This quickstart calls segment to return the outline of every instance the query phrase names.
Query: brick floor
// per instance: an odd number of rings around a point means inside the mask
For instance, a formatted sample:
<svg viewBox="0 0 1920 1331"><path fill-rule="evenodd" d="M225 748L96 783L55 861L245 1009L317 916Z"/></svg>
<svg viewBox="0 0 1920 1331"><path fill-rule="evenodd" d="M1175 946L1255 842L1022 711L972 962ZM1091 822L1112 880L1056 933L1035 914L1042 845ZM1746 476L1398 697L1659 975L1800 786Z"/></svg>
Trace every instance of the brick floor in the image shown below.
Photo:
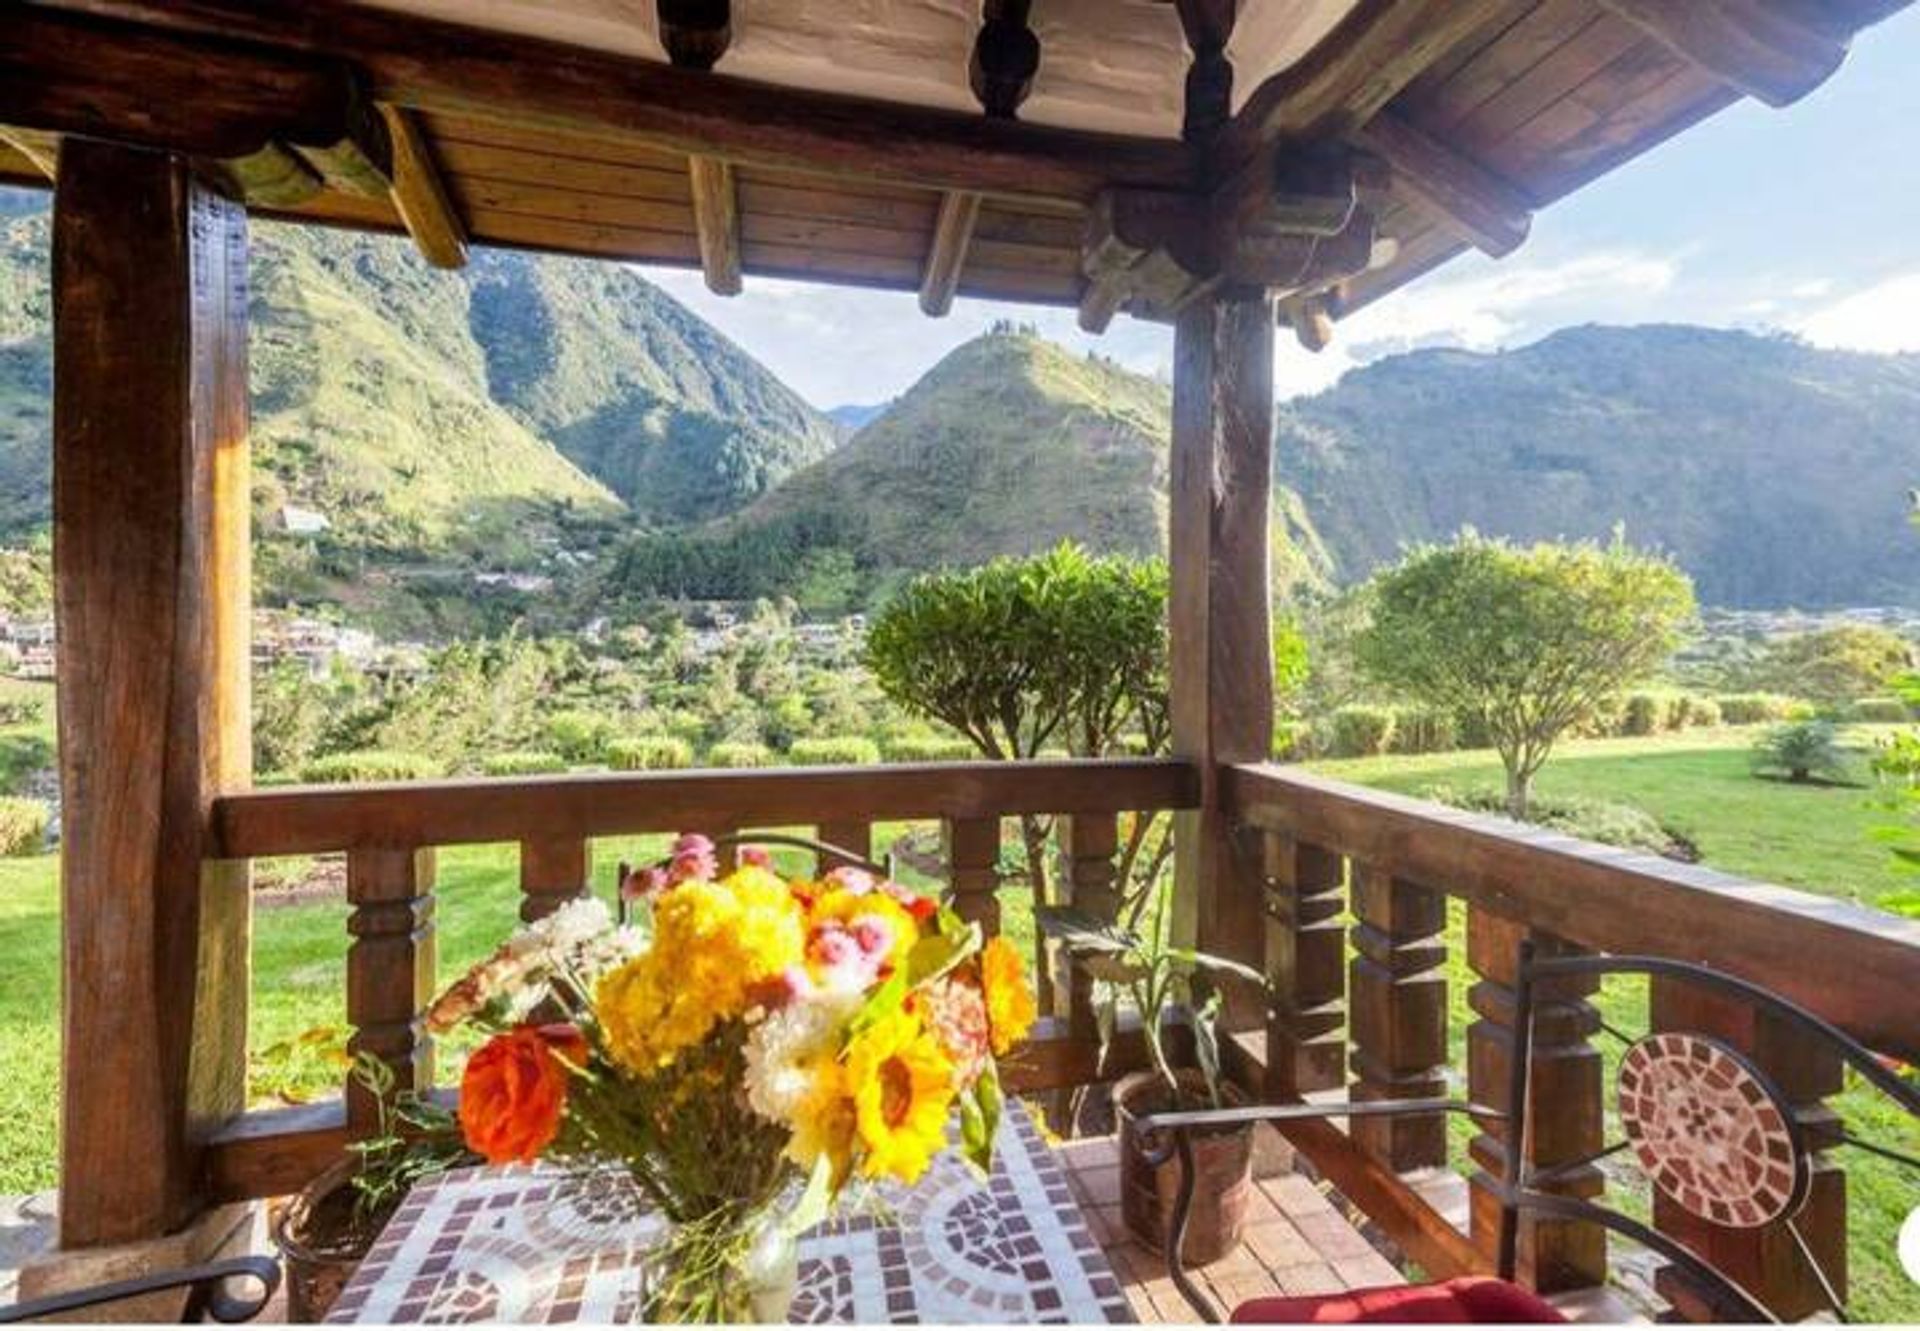
<svg viewBox="0 0 1920 1331"><path fill-rule="evenodd" d="M1276 1294L1308 1295L1405 1282L1402 1273L1370 1244L1311 1181L1297 1173L1259 1179L1248 1217L1245 1241L1235 1252L1194 1272L1203 1289L1224 1310L1252 1298ZM1111 1137L1064 1142L1058 1149L1066 1163L1070 1181L1141 1322L1193 1322L1198 1315L1172 1285L1162 1259L1130 1235L1120 1219L1117 1145Z"/></svg>

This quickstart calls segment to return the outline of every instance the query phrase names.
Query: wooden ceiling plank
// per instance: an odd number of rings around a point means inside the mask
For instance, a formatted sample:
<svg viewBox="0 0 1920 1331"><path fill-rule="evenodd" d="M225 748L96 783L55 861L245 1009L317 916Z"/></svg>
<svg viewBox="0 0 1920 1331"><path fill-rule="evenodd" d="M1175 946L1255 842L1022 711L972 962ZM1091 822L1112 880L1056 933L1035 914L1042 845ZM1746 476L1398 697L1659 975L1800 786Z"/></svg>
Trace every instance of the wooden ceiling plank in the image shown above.
<svg viewBox="0 0 1920 1331"><path fill-rule="evenodd" d="M1441 89L1494 47L1511 41L1513 30L1534 15L1541 6L1543 0L1507 0L1505 9L1486 23L1480 30L1431 63L1410 81L1395 101L1404 108L1424 104Z"/></svg>
<svg viewBox="0 0 1920 1331"><path fill-rule="evenodd" d="M873 195L819 187L818 181L811 186L771 182L764 177L735 174L743 213L870 225L911 232L924 237L934 225L939 205L938 196L926 192L897 197Z"/></svg>
<svg viewBox="0 0 1920 1331"><path fill-rule="evenodd" d="M1499 149L1526 124L1646 39L1628 24L1603 16L1546 55L1449 129L1447 139L1456 149L1489 163L1499 162Z"/></svg>
<svg viewBox="0 0 1920 1331"><path fill-rule="evenodd" d="M467 261L467 239L464 225L449 196L432 151L415 117L403 108L386 107L385 114L393 151L392 204L422 256L433 266L444 269L460 269Z"/></svg>
<svg viewBox="0 0 1920 1331"><path fill-rule="evenodd" d="M517 182L497 181L471 177L454 177L451 184L460 208L606 226L625 227L697 236L694 211L689 201L669 201L563 190Z"/></svg>
<svg viewBox="0 0 1920 1331"><path fill-rule="evenodd" d="M1833 75L1846 58L1847 42L1805 24L1786 6L1767 0L1600 0L1609 10L1634 24L1713 77L1773 107L1785 107L1807 95Z"/></svg>
<svg viewBox="0 0 1920 1331"><path fill-rule="evenodd" d="M529 128L498 120L417 112L436 146L448 149L458 146L534 153L574 164L601 164L626 169L661 171L684 177L686 155L661 148L628 135L557 131L549 128Z"/></svg>
<svg viewBox="0 0 1920 1331"><path fill-rule="evenodd" d="M1518 248L1527 238L1531 221L1531 203L1519 190L1472 159L1451 149L1393 111L1377 115L1361 133L1358 143L1385 158L1392 168L1395 190L1405 190L1459 234L1491 257L1501 257Z"/></svg>
<svg viewBox="0 0 1920 1331"><path fill-rule="evenodd" d="M1543 0L1477 51L1449 75L1427 87L1413 85L1399 107L1437 136L1444 136L1487 101L1603 16L1588 0Z"/></svg>
<svg viewBox="0 0 1920 1331"><path fill-rule="evenodd" d="M1538 175L1556 169L1566 154L1575 153L1583 140L1605 132L1606 122L1620 115L1634 122L1649 112L1657 119L1665 111L1665 104L1642 106L1649 98L1657 100L1661 89L1678 78L1697 88L1713 86L1711 79L1658 43L1642 36L1627 51L1507 134L1501 142L1481 160L1510 179L1531 181Z"/></svg>
<svg viewBox="0 0 1920 1331"><path fill-rule="evenodd" d="M693 233L531 216L470 206L467 210L469 233L476 244L500 243L647 263L666 263L693 267L699 260L698 242Z"/></svg>
<svg viewBox="0 0 1920 1331"><path fill-rule="evenodd" d="M545 159L537 153L436 140L436 155L448 180L483 181L690 206L690 187L684 168L671 172L560 158Z"/></svg>
<svg viewBox="0 0 1920 1331"><path fill-rule="evenodd" d="M968 254L981 204L980 195L968 192L950 192L943 197L925 259L919 291L919 304L923 312L932 317L944 317L950 310Z"/></svg>
<svg viewBox="0 0 1920 1331"><path fill-rule="evenodd" d="M340 0L70 0L124 18L352 59L365 72L375 98L432 113L473 118L509 118L520 124L574 132L629 134L681 152L904 182L986 194L1087 200L1112 183L1171 189L1191 188L1198 176L1196 157L1185 145L1156 139L1050 128L815 90L780 86L475 28Z"/></svg>
<svg viewBox="0 0 1920 1331"><path fill-rule="evenodd" d="M695 227L698 238L704 276L708 289L719 295L738 295L742 287L740 213L732 170L725 160L697 155L689 158L688 169Z"/></svg>

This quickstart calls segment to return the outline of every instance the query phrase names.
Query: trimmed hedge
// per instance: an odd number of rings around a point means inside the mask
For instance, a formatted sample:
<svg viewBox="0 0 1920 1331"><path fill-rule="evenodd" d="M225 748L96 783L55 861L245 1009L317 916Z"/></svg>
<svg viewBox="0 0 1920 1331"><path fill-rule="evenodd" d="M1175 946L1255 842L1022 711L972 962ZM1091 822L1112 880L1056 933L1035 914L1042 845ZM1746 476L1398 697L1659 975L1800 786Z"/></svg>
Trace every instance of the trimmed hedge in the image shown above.
<svg viewBox="0 0 1920 1331"><path fill-rule="evenodd" d="M47 805L39 799L0 797L0 856L20 856L38 853L43 847L49 817Z"/></svg>
<svg viewBox="0 0 1920 1331"><path fill-rule="evenodd" d="M801 766L871 765L880 762L880 750L873 741L859 736L799 738L790 747L788 755L792 763Z"/></svg>
<svg viewBox="0 0 1920 1331"><path fill-rule="evenodd" d="M607 743L612 735L612 722L606 717L595 713L575 710L557 712L546 719L546 737L553 749L572 762L589 763L602 761Z"/></svg>
<svg viewBox="0 0 1920 1331"><path fill-rule="evenodd" d="M1687 847L1684 839L1647 812L1632 805L1575 796L1543 796L1536 793L1530 802L1528 822L1583 839L1607 845L1671 856ZM1418 790L1416 796L1461 809L1507 817L1504 791L1491 786L1456 788L1441 784Z"/></svg>
<svg viewBox="0 0 1920 1331"><path fill-rule="evenodd" d="M713 768L736 769L764 768L775 765L776 758L772 750L765 745L753 742L720 742L711 746L707 754L707 764Z"/></svg>
<svg viewBox="0 0 1920 1331"><path fill-rule="evenodd" d="M1729 725L1749 725L1775 722L1786 718L1794 700L1778 694L1754 692L1721 696L1718 700L1723 722Z"/></svg>
<svg viewBox="0 0 1920 1331"><path fill-rule="evenodd" d="M973 745L966 739L930 734L892 735L883 744L884 756L888 762L925 762L966 761L979 756Z"/></svg>
<svg viewBox="0 0 1920 1331"><path fill-rule="evenodd" d="M300 769L301 780L312 783L331 784L419 780L436 778L445 774L445 765L429 755L399 751L377 750L358 750L330 755L309 762Z"/></svg>
<svg viewBox="0 0 1920 1331"><path fill-rule="evenodd" d="M1336 709L1329 718L1329 752L1336 757L1356 757L1377 755L1386 752L1394 734L1396 716L1392 709L1378 706L1351 705Z"/></svg>
<svg viewBox="0 0 1920 1331"><path fill-rule="evenodd" d="M567 770L567 761L560 754L542 751L510 751L487 756L482 760L481 769L484 775L494 777L561 773Z"/></svg>
<svg viewBox="0 0 1920 1331"><path fill-rule="evenodd" d="M1410 754L1432 753L1450 751L1458 745L1459 727L1456 718L1449 712L1428 708L1405 707L1395 709L1388 743L1392 752Z"/></svg>
<svg viewBox="0 0 1920 1331"><path fill-rule="evenodd" d="M693 766L693 747L686 740L670 735L645 735L619 738L609 741L605 748L607 762L613 769L625 771L647 771L684 769Z"/></svg>
<svg viewBox="0 0 1920 1331"><path fill-rule="evenodd" d="M1869 697L1856 700L1847 711L1848 719L1856 722L1903 724L1912 719L1912 712L1905 701L1896 697Z"/></svg>

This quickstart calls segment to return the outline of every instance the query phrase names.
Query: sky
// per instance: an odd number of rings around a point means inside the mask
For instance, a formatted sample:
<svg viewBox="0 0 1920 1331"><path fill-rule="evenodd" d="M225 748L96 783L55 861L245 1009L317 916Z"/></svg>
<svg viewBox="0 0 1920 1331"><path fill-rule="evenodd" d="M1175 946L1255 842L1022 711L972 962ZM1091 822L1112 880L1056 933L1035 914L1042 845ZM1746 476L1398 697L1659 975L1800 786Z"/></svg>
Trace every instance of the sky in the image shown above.
<svg viewBox="0 0 1920 1331"><path fill-rule="evenodd" d="M1283 333L1276 359L1276 386L1283 398L1319 391L1358 364L1419 346L1453 346L1486 351L1530 343L1561 327L1586 323L1680 322L1793 332L1819 345L1874 351L1920 350L1920 77L1920 6L1863 33L1842 70L1809 97L1780 111L1746 99L1537 215L1528 244L1500 262L1469 253L1338 324L1333 348L1308 354ZM1100 338L1081 333L1070 310L961 299L944 320L921 315L914 296L748 277L744 295L727 299L709 294L697 273L651 268L640 270L744 347L819 408L883 402L902 393L949 350L1006 318L1037 324L1044 336L1095 350L1143 373L1165 375L1171 362L1171 329L1122 317Z"/></svg>

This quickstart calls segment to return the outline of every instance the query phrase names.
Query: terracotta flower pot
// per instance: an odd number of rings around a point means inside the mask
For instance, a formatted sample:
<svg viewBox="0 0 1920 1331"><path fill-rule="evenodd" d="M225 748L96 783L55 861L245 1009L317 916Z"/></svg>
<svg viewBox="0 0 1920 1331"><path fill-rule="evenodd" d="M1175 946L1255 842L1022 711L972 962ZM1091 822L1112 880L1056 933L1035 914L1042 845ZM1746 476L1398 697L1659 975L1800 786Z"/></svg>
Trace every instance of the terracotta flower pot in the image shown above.
<svg viewBox="0 0 1920 1331"><path fill-rule="evenodd" d="M352 1180L356 1159L350 1156L314 1179L279 1212L271 1225L272 1239L284 1258L288 1319L296 1324L321 1322L372 1245L386 1217L362 1215Z"/></svg>
<svg viewBox="0 0 1920 1331"><path fill-rule="evenodd" d="M1182 1255L1187 1267L1209 1264L1233 1251L1240 1244L1252 1188L1252 1125L1236 1126L1192 1132L1196 1184ZM1165 1084L1153 1073L1135 1073L1118 1081L1113 1092L1119 1128L1122 1215L1129 1231L1154 1251L1162 1251L1179 1186L1179 1163L1175 1157L1156 1168L1146 1161L1137 1120L1172 1107L1172 1098ZM1181 1072L1188 1107L1205 1103L1205 1082L1197 1071ZM1244 1102L1233 1086L1222 1086L1222 1095L1229 1105Z"/></svg>

